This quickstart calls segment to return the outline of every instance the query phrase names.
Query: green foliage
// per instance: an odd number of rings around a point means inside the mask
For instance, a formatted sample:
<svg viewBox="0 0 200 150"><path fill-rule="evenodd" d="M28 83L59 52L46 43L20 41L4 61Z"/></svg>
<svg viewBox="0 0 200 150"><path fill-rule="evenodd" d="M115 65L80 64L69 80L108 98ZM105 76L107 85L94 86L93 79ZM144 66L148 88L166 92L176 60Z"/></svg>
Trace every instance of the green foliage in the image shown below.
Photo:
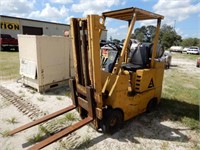
<svg viewBox="0 0 200 150"><path fill-rule="evenodd" d="M37 100L40 101L44 101L44 97L38 97Z"/></svg>
<svg viewBox="0 0 200 150"><path fill-rule="evenodd" d="M36 134L31 137L30 137L26 140L31 143L32 144L33 144L42 140L43 136L41 132L40 132Z"/></svg>
<svg viewBox="0 0 200 150"><path fill-rule="evenodd" d="M18 123L17 119L14 117L10 117L12 118L6 119L7 122L13 124Z"/></svg>
<svg viewBox="0 0 200 150"><path fill-rule="evenodd" d="M185 72L184 70L180 69L172 68L172 70L167 71L166 70L164 79L162 97L160 110L161 109L164 117L174 121L178 121L184 124L192 129L199 130L199 96L200 82L198 78L199 78L195 73L195 75L190 72ZM174 53L173 58L181 58L194 60L194 58L189 56L192 56L199 57L195 55L180 54L182 55L175 54Z"/></svg>
<svg viewBox="0 0 200 150"><path fill-rule="evenodd" d="M9 135L10 130L4 130L6 131L1 131L0 133L2 137L8 137Z"/></svg>
<svg viewBox="0 0 200 150"><path fill-rule="evenodd" d="M152 42L154 37L155 37L155 35L156 27L151 25L147 26L143 26L140 28L136 28L133 35L130 37L138 40L141 42Z"/></svg>
<svg viewBox="0 0 200 150"><path fill-rule="evenodd" d="M161 28L160 32L160 36L159 38L160 42L164 47L166 49L170 48L171 46L180 45L181 41L182 41L182 37L176 33L176 32L173 27L172 27L168 25L164 24Z"/></svg>
<svg viewBox="0 0 200 150"><path fill-rule="evenodd" d="M167 49L174 45L180 45L181 41L182 41L182 37L176 33L176 32L173 27L170 26L165 24L166 25L163 25L160 31L160 35L159 39L160 43L164 46L165 49ZM139 40L141 42L153 42L154 37L155 37L156 28L157 27L149 25L151 26L143 26L140 28L136 28L133 35L130 37Z"/></svg>
<svg viewBox="0 0 200 150"><path fill-rule="evenodd" d="M56 99L58 100L62 100L62 97L57 96Z"/></svg>
<svg viewBox="0 0 200 150"><path fill-rule="evenodd" d="M46 127L45 127L41 125L39 125L39 130L40 132L45 134L49 134L49 132Z"/></svg>
<svg viewBox="0 0 200 150"><path fill-rule="evenodd" d="M71 91L67 91L66 94L67 97L71 97Z"/></svg>
<svg viewBox="0 0 200 150"><path fill-rule="evenodd" d="M188 39L183 39L183 41L181 43L182 46L185 47L196 46L200 46L200 39L196 38L186 38Z"/></svg>
<svg viewBox="0 0 200 150"><path fill-rule="evenodd" d="M65 119L69 121L73 121L77 120L77 118L75 114L73 113L68 113L65 115Z"/></svg>
<svg viewBox="0 0 200 150"><path fill-rule="evenodd" d="M19 72L19 53L17 52L0 52L0 80L5 80L16 79L20 77Z"/></svg>
<svg viewBox="0 0 200 150"><path fill-rule="evenodd" d="M121 41L117 39L113 39L113 42L119 44L120 42Z"/></svg>

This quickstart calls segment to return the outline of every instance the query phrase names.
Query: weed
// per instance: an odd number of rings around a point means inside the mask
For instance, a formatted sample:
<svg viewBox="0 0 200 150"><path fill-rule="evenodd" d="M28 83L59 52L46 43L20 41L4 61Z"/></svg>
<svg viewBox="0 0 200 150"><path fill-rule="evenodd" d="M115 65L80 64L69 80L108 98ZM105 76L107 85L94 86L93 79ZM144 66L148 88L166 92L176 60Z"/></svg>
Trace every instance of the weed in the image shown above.
<svg viewBox="0 0 200 150"><path fill-rule="evenodd" d="M67 97L71 97L71 92L69 91L67 91L66 94Z"/></svg>
<svg viewBox="0 0 200 150"><path fill-rule="evenodd" d="M64 118L69 121L73 121L77 120L77 118L75 114L73 113L69 113L65 114L65 117Z"/></svg>
<svg viewBox="0 0 200 150"><path fill-rule="evenodd" d="M11 105L11 103L10 102L5 100L5 98L2 98L2 100L0 104L0 109L2 109L6 107Z"/></svg>
<svg viewBox="0 0 200 150"><path fill-rule="evenodd" d="M44 101L44 97L38 97L37 100L40 101Z"/></svg>
<svg viewBox="0 0 200 150"><path fill-rule="evenodd" d="M169 149L168 144L168 142L163 142L161 146L161 149L164 150L168 150Z"/></svg>
<svg viewBox="0 0 200 150"><path fill-rule="evenodd" d="M27 141L32 144L33 144L42 140L43 136L41 132L40 132L36 134L31 137L27 138Z"/></svg>
<svg viewBox="0 0 200 150"><path fill-rule="evenodd" d="M91 137L90 136L86 136L86 138L85 136L81 144L82 147L87 147L91 141Z"/></svg>
<svg viewBox="0 0 200 150"><path fill-rule="evenodd" d="M6 130L1 132L0 133L2 136L2 137L6 137L11 136L9 134L10 130Z"/></svg>
<svg viewBox="0 0 200 150"><path fill-rule="evenodd" d="M12 118L6 119L6 122L13 124L18 123L17 119L14 117L10 117Z"/></svg>
<svg viewBox="0 0 200 150"><path fill-rule="evenodd" d="M188 126L192 129L198 129L200 124L199 125L199 121L192 119L188 117L186 117L184 116L181 120L181 122L187 126Z"/></svg>
<svg viewBox="0 0 200 150"><path fill-rule="evenodd" d="M23 93L23 91L21 90L19 90L19 93Z"/></svg>
<svg viewBox="0 0 200 150"><path fill-rule="evenodd" d="M57 98L56 96L57 100L62 100L62 97L57 96Z"/></svg>
<svg viewBox="0 0 200 150"><path fill-rule="evenodd" d="M61 140L59 149L73 149L75 147L76 143L75 141L62 141Z"/></svg>
<svg viewBox="0 0 200 150"><path fill-rule="evenodd" d="M39 131L45 134L49 134L49 132L46 127L45 127L41 125L39 127Z"/></svg>
<svg viewBox="0 0 200 150"><path fill-rule="evenodd" d="M195 150L199 150L200 148L199 144L195 142L193 145L192 149Z"/></svg>
<svg viewBox="0 0 200 150"><path fill-rule="evenodd" d="M35 94L37 92L33 90L30 90L30 91L31 94Z"/></svg>
<svg viewBox="0 0 200 150"><path fill-rule="evenodd" d="M23 93L19 96L22 97L26 97L25 93Z"/></svg>
<svg viewBox="0 0 200 150"><path fill-rule="evenodd" d="M76 145L75 149L84 149L88 147L91 141L91 136L87 135L86 135L80 143Z"/></svg>

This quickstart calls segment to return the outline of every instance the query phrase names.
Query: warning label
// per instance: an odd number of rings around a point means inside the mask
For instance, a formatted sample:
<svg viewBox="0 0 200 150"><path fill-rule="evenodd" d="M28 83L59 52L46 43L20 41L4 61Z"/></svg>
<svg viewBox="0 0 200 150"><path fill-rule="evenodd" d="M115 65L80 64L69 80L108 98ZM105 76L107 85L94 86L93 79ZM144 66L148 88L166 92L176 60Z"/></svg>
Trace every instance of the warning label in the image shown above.
<svg viewBox="0 0 200 150"><path fill-rule="evenodd" d="M154 87L154 84L153 79L152 77L148 86L148 88L150 88Z"/></svg>

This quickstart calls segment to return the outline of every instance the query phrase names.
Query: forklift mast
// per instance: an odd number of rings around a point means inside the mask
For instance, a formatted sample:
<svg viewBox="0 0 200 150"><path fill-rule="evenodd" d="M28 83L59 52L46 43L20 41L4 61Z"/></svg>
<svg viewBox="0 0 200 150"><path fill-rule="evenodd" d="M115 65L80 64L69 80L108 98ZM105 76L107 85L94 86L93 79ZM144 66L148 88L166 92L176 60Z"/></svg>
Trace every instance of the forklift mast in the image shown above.
<svg viewBox="0 0 200 150"><path fill-rule="evenodd" d="M101 71L100 50L100 39L101 33L105 28L104 23L104 19L102 16L94 15L88 15L87 18L82 19L80 18L72 18L71 21L72 49L73 47L74 60L75 76L75 80L72 82L76 82L72 86L75 91L74 96L74 100L76 104L80 105L79 112L82 117L86 117L88 115L92 117L97 115L100 120L102 117L102 108L103 104L102 97ZM87 107L88 100L89 96L91 98L91 107ZM91 90L90 96L87 92L87 88Z"/></svg>

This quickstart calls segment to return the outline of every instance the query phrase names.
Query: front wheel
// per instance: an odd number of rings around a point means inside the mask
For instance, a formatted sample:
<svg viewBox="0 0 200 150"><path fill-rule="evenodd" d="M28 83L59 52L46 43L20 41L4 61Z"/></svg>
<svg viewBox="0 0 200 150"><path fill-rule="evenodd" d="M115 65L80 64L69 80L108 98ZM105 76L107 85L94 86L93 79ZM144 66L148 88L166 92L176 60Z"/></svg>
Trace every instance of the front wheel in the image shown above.
<svg viewBox="0 0 200 150"><path fill-rule="evenodd" d="M155 99L151 99L153 100L150 100L147 106L146 111L148 113L149 113L156 109L157 104L157 100Z"/></svg>
<svg viewBox="0 0 200 150"><path fill-rule="evenodd" d="M112 109L108 109L110 110L106 110L104 116L103 124L102 125L102 129L103 133L113 134L115 132L121 128L124 120L123 114L120 110L114 109L114 110Z"/></svg>

